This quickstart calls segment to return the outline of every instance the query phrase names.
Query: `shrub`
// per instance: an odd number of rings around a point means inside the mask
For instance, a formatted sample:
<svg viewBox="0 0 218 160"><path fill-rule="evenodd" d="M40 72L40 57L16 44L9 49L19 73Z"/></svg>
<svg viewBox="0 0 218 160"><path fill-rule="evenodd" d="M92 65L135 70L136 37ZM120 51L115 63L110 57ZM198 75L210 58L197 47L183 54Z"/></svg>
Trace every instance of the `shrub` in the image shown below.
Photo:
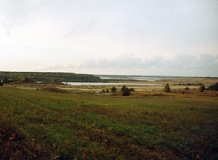
<svg viewBox="0 0 218 160"><path fill-rule="evenodd" d="M109 91L110 90L106 89L106 93L109 93Z"/></svg>
<svg viewBox="0 0 218 160"><path fill-rule="evenodd" d="M126 88L125 88L122 93L122 96L129 96L130 94L130 89Z"/></svg>
<svg viewBox="0 0 218 160"><path fill-rule="evenodd" d="M209 86L208 89L209 90L213 90L218 91L218 83L216 83L214 84Z"/></svg>
<svg viewBox="0 0 218 160"><path fill-rule="evenodd" d="M185 90L189 90L189 87L186 87Z"/></svg>
<svg viewBox="0 0 218 160"><path fill-rule="evenodd" d="M122 91L123 93L126 88L126 86L124 84L121 89L121 93Z"/></svg>
<svg viewBox="0 0 218 160"><path fill-rule="evenodd" d="M116 92L116 87L113 86L111 89L112 92Z"/></svg>
<svg viewBox="0 0 218 160"><path fill-rule="evenodd" d="M204 85L202 83L202 86L201 84L199 88L200 92L204 92L205 88L206 89Z"/></svg>
<svg viewBox="0 0 218 160"><path fill-rule="evenodd" d="M130 88L130 91L133 92L136 90L134 88Z"/></svg>
<svg viewBox="0 0 218 160"><path fill-rule="evenodd" d="M124 84L121 89L122 95L123 96L129 96L132 90L133 91L135 90L132 88L128 89L130 88L127 88Z"/></svg>
<svg viewBox="0 0 218 160"><path fill-rule="evenodd" d="M164 88L165 93L166 92L170 92L171 91L168 83L167 83Z"/></svg>

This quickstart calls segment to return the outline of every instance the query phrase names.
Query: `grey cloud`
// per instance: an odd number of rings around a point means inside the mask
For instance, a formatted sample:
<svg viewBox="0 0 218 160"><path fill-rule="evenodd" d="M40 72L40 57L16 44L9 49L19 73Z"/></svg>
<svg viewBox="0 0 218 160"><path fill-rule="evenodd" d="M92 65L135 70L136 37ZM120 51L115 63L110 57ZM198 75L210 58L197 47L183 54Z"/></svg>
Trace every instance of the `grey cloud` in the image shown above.
<svg viewBox="0 0 218 160"><path fill-rule="evenodd" d="M150 59L143 59L139 57L132 56L120 57L112 59L103 58L97 59L89 59L83 60L82 59L80 63L74 63L66 65L54 65L38 68L38 70L63 70L67 69L67 70L71 69L80 68L97 69L101 69L106 71L108 68L117 69L127 69L125 70L132 69L148 70L159 70L157 69L166 70L185 70L188 72L194 71L198 71L201 72L201 70L212 74L217 75L218 61L218 56L210 55L201 55L197 57L189 55L180 55L182 56L177 56L173 59L165 59L162 57L158 57Z"/></svg>

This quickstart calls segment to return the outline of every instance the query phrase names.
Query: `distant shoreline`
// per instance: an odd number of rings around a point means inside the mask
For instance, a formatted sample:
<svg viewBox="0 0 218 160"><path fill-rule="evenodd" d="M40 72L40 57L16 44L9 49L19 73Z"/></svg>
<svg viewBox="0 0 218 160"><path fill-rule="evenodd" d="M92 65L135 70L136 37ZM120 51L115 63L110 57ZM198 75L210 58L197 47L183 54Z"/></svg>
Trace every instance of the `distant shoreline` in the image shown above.
<svg viewBox="0 0 218 160"><path fill-rule="evenodd" d="M143 86L161 86L161 84L151 84L143 83L131 82L133 83L127 82L122 83L120 82L115 83L117 82L61 82L64 84L75 86L88 86L86 85L95 86L111 86L115 85L113 86L128 85Z"/></svg>

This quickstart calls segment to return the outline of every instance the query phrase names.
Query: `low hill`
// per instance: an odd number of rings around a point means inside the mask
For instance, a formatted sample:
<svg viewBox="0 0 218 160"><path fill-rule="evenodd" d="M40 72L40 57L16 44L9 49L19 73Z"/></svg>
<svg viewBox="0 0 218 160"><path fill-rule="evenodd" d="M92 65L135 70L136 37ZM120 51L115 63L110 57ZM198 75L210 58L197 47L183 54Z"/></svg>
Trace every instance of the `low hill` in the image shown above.
<svg viewBox="0 0 218 160"><path fill-rule="evenodd" d="M98 82L100 81L100 77L88 74L78 74L72 73L54 72L0 72L0 79L5 83L17 81L26 82L65 82Z"/></svg>

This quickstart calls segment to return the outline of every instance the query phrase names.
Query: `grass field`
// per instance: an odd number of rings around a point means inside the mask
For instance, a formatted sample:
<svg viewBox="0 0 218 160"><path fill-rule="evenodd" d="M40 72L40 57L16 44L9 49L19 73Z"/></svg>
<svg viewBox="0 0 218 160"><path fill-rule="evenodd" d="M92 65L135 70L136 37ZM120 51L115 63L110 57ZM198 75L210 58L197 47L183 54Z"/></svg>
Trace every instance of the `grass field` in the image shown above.
<svg viewBox="0 0 218 160"><path fill-rule="evenodd" d="M218 159L218 97L203 97L151 96L130 96L130 97L97 95L90 93L75 93L68 91L59 93L48 90L25 90L7 87L0 87L0 159L79 159L141 159L160 160L165 159L169 160L182 159Z"/></svg>

